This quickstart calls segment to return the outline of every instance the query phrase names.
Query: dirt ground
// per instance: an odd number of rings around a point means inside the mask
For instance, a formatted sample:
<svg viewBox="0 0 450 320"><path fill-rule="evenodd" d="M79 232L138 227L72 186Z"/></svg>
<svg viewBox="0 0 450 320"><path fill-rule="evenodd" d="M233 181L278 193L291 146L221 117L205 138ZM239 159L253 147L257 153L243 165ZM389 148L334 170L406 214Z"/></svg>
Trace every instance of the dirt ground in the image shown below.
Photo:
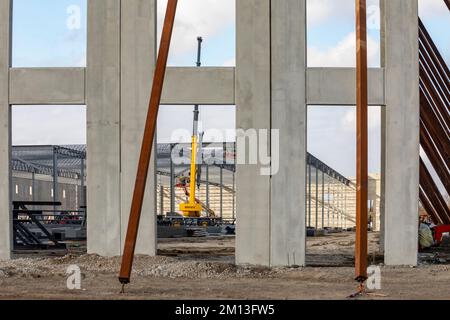
<svg viewBox="0 0 450 320"><path fill-rule="evenodd" d="M74 246L67 252L40 253L16 254L16 260L0 262L0 299L188 299L344 299L356 290L356 285L353 279L353 265L354 233L343 233L315 238L308 238L307 253L307 268L281 268L273 269L249 267L235 267L234 262L234 237L174 239L160 241L158 257L138 256L135 261L132 283L126 287L126 294L119 294L121 287L117 279L120 262L120 258L104 258L93 255L82 255L80 247ZM370 256L373 263L381 268L381 290L371 292L360 299L450 299L450 255L448 251L421 253L419 267L387 267L382 264L382 259L377 253L378 234L371 233L369 238ZM66 271L69 265L78 265L82 272L82 290L74 291L68 290L66 284L67 277Z"/></svg>

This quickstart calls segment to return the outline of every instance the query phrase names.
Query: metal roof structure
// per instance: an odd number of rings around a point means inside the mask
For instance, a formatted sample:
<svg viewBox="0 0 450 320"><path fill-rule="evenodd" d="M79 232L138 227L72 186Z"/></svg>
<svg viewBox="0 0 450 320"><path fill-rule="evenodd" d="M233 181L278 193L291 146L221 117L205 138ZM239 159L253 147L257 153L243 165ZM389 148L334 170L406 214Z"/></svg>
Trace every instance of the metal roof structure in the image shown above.
<svg viewBox="0 0 450 320"><path fill-rule="evenodd" d="M11 159L12 163L12 171L18 171L53 176L55 162L57 168L58 176L73 179L79 179L82 173L86 157L86 145L66 145L62 146L42 145L30 146L13 146Z"/></svg>
<svg viewBox="0 0 450 320"><path fill-rule="evenodd" d="M53 171L54 161L57 160L58 176L68 178L79 179L82 173L82 168L85 164L86 158L86 145L64 145L60 146L46 145L39 145L33 146L12 146L12 170L53 176ZM204 143L202 149L204 165L210 165L222 168L229 171L235 171L235 143ZM158 174L165 175L169 175L171 149L176 147L181 159L184 164L175 166L175 177L184 174L189 168L191 149L191 145L187 143L177 144L162 143L157 145L157 158ZM307 163L323 172L329 176L346 185L350 185L351 181L337 171L314 156L308 153L307 158Z"/></svg>

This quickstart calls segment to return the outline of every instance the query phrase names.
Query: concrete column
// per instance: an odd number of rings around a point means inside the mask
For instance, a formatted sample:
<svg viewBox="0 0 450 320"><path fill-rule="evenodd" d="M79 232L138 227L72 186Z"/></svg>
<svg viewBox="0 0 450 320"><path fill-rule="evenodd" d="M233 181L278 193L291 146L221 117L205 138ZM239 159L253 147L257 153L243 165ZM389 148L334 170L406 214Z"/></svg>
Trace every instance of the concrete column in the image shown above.
<svg viewBox="0 0 450 320"><path fill-rule="evenodd" d="M325 211L325 196L324 198L325 192L325 174L323 170L322 172L322 182L321 180L322 190L321 200L322 204L321 209L322 210L321 217L321 221L322 229L324 229L325 225L324 221Z"/></svg>
<svg viewBox="0 0 450 320"><path fill-rule="evenodd" d="M0 0L0 136L2 137L0 140L0 184L3 186L0 190L0 260L10 259L12 246L11 195L10 147L11 143L11 112L9 102L9 69L11 65L11 30L12 6L10 0Z"/></svg>
<svg viewBox="0 0 450 320"><path fill-rule="evenodd" d="M386 105L381 106L381 128L380 132L381 152L380 166L381 164L380 173L380 239L379 243L380 253L384 253L385 235L385 198L386 166ZM381 39L380 43L381 59L381 66L385 66L385 27L385 23L380 23L380 35ZM380 11L384 13L385 7L385 1L380 1Z"/></svg>
<svg viewBox="0 0 450 320"><path fill-rule="evenodd" d="M156 0L93 0L88 2L88 58L87 73L88 135L88 157L87 164L89 179L87 202L89 210L88 237L88 252L108 256L120 255L123 249L132 195L147 109L153 71L156 59ZM156 255L156 176L155 147L151 164L142 214L136 254Z"/></svg>
<svg viewBox="0 0 450 320"><path fill-rule="evenodd" d="M209 166L210 165L206 164L206 170L205 168L206 174L206 203L207 207L210 207L210 202L209 185Z"/></svg>
<svg viewBox="0 0 450 320"><path fill-rule="evenodd" d="M223 182L223 166L220 166L220 217L222 220L223 216Z"/></svg>
<svg viewBox="0 0 450 320"><path fill-rule="evenodd" d="M315 228L318 229L319 219L319 189L318 168L316 167L314 171L315 173L315 213Z"/></svg>
<svg viewBox="0 0 450 320"><path fill-rule="evenodd" d="M270 0L237 0L236 5L237 22L236 27L237 43L236 66L236 81L237 129L247 130L252 129L271 129L271 86L270 23ZM261 165L257 164L248 165L238 164L236 178L237 197L236 201L237 211L236 260L237 264L270 265L271 244L270 191L270 177L261 175ZM241 145L237 145L237 155L245 153L248 160L249 146L244 151Z"/></svg>
<svg viewBox="0 0 450 320"><path fill-rule="evenodd" d="M236 80L237 129L279 129L279 139L268 143L271 150L272 162L272 177L261 175L261 165L237 165L237 206L238 214L236 260L239 265L245 263L274 266L304 265L306 228L305 224L306 134L306 0L271 1L267 0L237 0L237 57Z"/></svg>
<svg viewBox="0 0 450 320"><path fill-rule="evenodd" d="M419 176L419 80L418 39L418 0L383 0L384 47L383 58L383 64L386 74L385 90L386 94L386 110L385 177L385 264L390 265L416 265L418 248L418 210Z"/></svg>
<svg viewBox="0 0 450 320"><path fill-rule="evenodd" d="M53 153L53 182L53 197L51 201L55 202L59 201L60 197L59 196L59 192L58 173L58 158L57 147L54 146L52 149ZM53 206L53 210L56 211L58 207L57 206Z"/></svg>
<svg viewBox="0 0 450 320"><path fill-rule="evenodd" d="M89 211L88 220L87 239L88 253L95 253L104 256L115 256L121 254L121 216L120 145L120 98L121 94L120 73L120 42L121 0L89 0L88 5L88 22L86 91L87 109L87 167L89 179L87 197L87 206Z"/></svg>
<svg viewBox="0 0 450 320"><path fill-rule="evenodd" d="M327 227L331 227L330 212L330 208L332 204L331 203L330 198L331 200L330 185L330 178L331 177L327 176L327 206L328 204L327 213Z"/></svg>
<svg viewBox="0 0 450 320"><path fill-rule="evenodd" d="M80 188L79 203L79 207L83 207L86 206L85 199L85 195L84 191L85 187L85 159L81 159L80 162L81 162L80 167ZM80 210L80 208L77 209Z"/></svg>
<svg viewBox="0 0 450 320"><path fill-rule="evenodd" d="M121 134L120 142L121 146L121 241L121 249L123 249L134 187L148 105L150 90L152 84L153 72L156 61L156 0L122 0L121 9ZM141 218L139 233L136 250L136 254L156 255L156 217L157 213L156 196L156 142L153 151Z"/></svg>
<svg viewBox="0 0 450 320"><path fill-rule="evenodd" d="M172 158L172 154L174 147L174 146L172 143L170 147L171 152L170 163L170 212L171 214L175 212L176 211L175 206L175 170L174 163Z"/></svg>
<svg viewBox="0 0 450 320"><path fill-rule="evenodd" d="M312 173L310 164L308 164L307 167L308 172L307 173L308 182L307 185L308 189L307 196L307 209L306 207L307 215L307 226L310 227L312 226L312 220L311 222L312 216L312 177L311 173Z"/></svg>
<svg viewBox="0 0 450 320"><path fill-rule="evenodd" d="M385 194L386 196L385 188L386 182L385 184L386 176L385 172L386 170L386 127L386 109L382 106L381 117L381 159L380 192L380 227L379 225L380 233L380 252L384 254L385 236Z"/></svg>

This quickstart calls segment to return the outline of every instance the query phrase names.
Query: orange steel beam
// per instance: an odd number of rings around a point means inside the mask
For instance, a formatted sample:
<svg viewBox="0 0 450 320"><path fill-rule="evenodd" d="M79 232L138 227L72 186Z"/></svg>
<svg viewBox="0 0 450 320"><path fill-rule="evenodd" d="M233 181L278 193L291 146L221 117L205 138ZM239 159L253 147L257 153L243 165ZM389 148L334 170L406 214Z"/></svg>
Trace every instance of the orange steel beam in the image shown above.
<svg viewBox="0 0 450 320"><path fill-rule="evenodd" d="M442 56L439 51L427 30L421 19L419 17L419 39L425 43L428 52L432 52L435 57L438 61L445 74L448 75L450 74L450 71Z"/></svg>
<svg viewBox="0 0 450 320"><path fill-rule="evenodd" d="M428 198L429 198L433 206L436 210L438 212L439 216L446 224L450 223L450 209L447 204L440 191L433 179L430 173L422 159L420 159L420 184Z"/></svg>
<svg viewBox="0 0 450 320"><path fill-rule="evenodd" d="M357 61L356 65L357 81L357 173L356 216L356 233L355 256L355 272L356 280L362 283L367 279L367 268L368 234L367 226L368 220L368 124L368 82L367 47L367 43L366 0L356 0L356 47Z"/></svg>
<svg viewBox="0 0 450 320"><path fill-rule="evenodd" d="M423 121L421 121L420 128L420 143L426 155L430 161L433 167L444 186L448 194L450 195L450 172L447 168L437 149L434 144L433 140L428 131Z"/></svg>
<svg viewBox="0 0 450 320"><path fill-rule="evenodd" d="M145 191L146 184L154 139L158 113L162 92L173 29L178 0L169 0L167 7L160 45L153 81L151 93L145 127L137 173L131 207L126 238L125 242L121 268L119 277L119 281L123 284L129 283L131 274L141 214Z"/></svg>
<svg viewBox="0 0 450 320"><path fill-rule="evenodd" d="M427 92L426 92L421 85L420 91L420 118L424 123L427 129L435 142L436 146L441 154L443 158L446 165L450 167L450 144L448 139L448 135L433 110L433 106ZM422 84L422 79L420 79L421 84Z"/></svg>
<svg viewBox="0 0 450 320"><path fill-rule="evenodd" d="M421 62L420 67L420 79L423 85L423 89L427 92L430 98L430 103L432 103L437 111L438 116L446 126L450 127L450 116L448 110L448 106L445 106L443 100L438 95L436 91L435 86L431 81L431 80L427 75Z"/></svg>

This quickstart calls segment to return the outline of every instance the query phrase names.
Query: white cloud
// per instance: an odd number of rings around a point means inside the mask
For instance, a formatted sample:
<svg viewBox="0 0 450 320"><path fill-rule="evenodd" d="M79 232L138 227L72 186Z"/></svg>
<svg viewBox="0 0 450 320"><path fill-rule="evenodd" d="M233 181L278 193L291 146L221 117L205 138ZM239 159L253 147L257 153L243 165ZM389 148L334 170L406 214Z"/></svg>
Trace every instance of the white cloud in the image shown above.
<svg viewBox="0 0 450 320"><path fill-rule="evenodd" d="M349 34L335 46L324 49L320 49L311 45L308 48L308 67L355 67L356 63L356 34L353 32ZM368 63L370 67L375 67L380 65L380 49L379 42L368 35L367 43L368 53Z"/></svg>
<svg viewBox="0 0 450 320"><path fill-rule="evenodd" d="M308 20L308 25L313 27L318 25L331 19L334 21L344 21L354 20L355 12L355 0L307 0ZM367 0L367 7L374 6L379 6L379 0Z"/></svg>
<svg viewBox="0 0 450 320"><path fill-rule="evenodd" d="M308 21L311 26L315 26L319 24L324 21L333 14L334 11L333 8L336 3L336 0L307 0L308 16Z"/></svg>
<svg viewBox="0 0 450 320"><path fill-rule="evenodd" d="M175 23L171 48L172 54L179 55L196 49L196 40L197 36L201 36L208 38L215 36L230 24L234 23L235 19L235 0L179 0ZM167 0L158 1L158 28L160 32L162 27L167 4Z"/></svg>
<svg viewBox="0 0 450 320"><path fill-rule="evenodd" d="M443 0L419 0L419 15L424 19L448 18L449 14L449 12Z"/></svg>
<svg viewBox="0 0 450 320"><path fill-rule="evenodd" d="M86 107L82 106L12 106L12 145L44 145L48 144L52 145L69 144L86 144Z"/></svg>
<svg viewBox="0 0 450 320"><path fill-rule="evenodd" d="M236 58L232 58L224 62L222 66L225 67L232 67L236 66Z"/></svg>
<svg viewBox="0 0 450 320"><path fill-rule="evenodd" d="M376 107L372 106L368 108L368 126L369 130L375 130L380 128L381 124L381 116L380 107L378 106ZM356 127L356 109L352 108L351 110L347 110L344 116L340 120L343 129L353 132Z"/></svg>

